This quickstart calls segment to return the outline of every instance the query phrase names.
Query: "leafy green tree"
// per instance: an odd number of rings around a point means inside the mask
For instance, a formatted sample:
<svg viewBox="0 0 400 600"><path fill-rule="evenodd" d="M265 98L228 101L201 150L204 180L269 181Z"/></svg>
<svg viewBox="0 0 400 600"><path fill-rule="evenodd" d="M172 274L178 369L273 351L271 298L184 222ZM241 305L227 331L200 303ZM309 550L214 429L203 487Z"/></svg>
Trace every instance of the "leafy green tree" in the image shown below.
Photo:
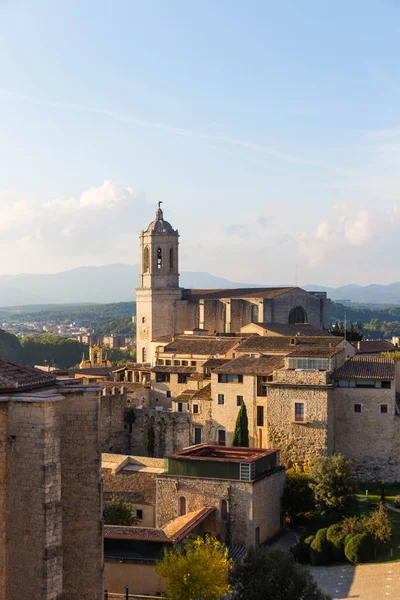
<svg viewBox="0 0 400 600"><path fill-rule="evenodd" d="M18 337L5 331L0 328L0 357L5 358L12 361L22 361L22 351L20 342Z"/></svg>
<svg viewBox="0 0 400 600"><path fill-rule="evenodd" d="M164 551L164 559L157 564L157 573L166 579L167 583L168 599L173 600L217 600L230 593L229 576L231 562L228 558L228 549L215 538L207 536L203 538L199 537L196 539L187 541L183 546L174 545L172 549Z"/></svg>
<svg viewBox="0 0 400 600"><path fill-rule="evenodd" d="M337 517L342 517L352 512L356 506L355 491L355 485L351 477L351 467L350 462L341 455L333 455L320 459L314 463L310 473L311 481L310 486L313 491L317 509L323 514L327 514Z"/></svg>
<svg viewBox="0 0 400 600"><path fill-rule="evenodd" d="M243 562L236 565L232 573L231 582L235 600L330 600L330 597L319 590L312 576L306 567L294 561L291 555L281 550L271 550L262 546L250 550Z"/></svg>
<svg viewBox="0 0 400 600"><path fill-rule="evenodd" d="M248 420L246 406L244 402L243 402L240 408L237 418L235 428L231 446L249 447L249 443Z"/></svg>
<svg viewBox="0 0 400 600"><path fill-rule="evenodd" d="M288 523L294 523L300 519L315 508L314 496L310 484L310 480L308 475L304 473L298 473L289 469L286 474L286 481L282 501L283 508L285 512L285 518Z"/></svg>
<svg viewBox="0 0 400 600"><path fill-rule="evenodd" d="M46 362L50 365L54 364L55 366L63 368L70 368L80 362L82 357L83 352L87 349L87 345L79 342L75 340L60 336L48 334L35 334L26 336L22 340L22 362L29 365L42 365Z"/></svg>
<svg viewBox="0 0 400 600"><path fill-rule="evenodd" d="M383 503L381 502L378 508L363 516L361 520L361 525L362 531L368 534L376 540L385 543L390 541L392 533L392 523L387 510Z"/></svg>
<svg viewBox="0 0 400 600"><path fill-rule="evenodd" d="M135 525L137 521L133 514L134 508L133 504L124 501L114 495L111 500L107 502L105 502L103 514L104 518L104 523L110 525L130 526Z"/></svg>

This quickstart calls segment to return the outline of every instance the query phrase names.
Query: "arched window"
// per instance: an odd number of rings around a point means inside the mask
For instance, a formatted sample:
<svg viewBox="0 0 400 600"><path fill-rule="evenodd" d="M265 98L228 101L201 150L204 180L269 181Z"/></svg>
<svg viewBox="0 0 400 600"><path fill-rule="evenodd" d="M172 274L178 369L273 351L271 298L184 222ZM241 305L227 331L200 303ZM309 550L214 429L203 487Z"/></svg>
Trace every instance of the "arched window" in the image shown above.
<svg viewBox="0 0 400 600"><path fill-rule="evenodd" d="M159 248L157 248L157 269L159 272L162 268L162 250L159 246Z"/></svg>
<svg viewBox="0 0 400 600"><path fill-rule="evenodd" d="M222 522L226 522L228 519L228 505L227 501L223 499L224 500L221 500L220 510L221 520Z"/></svg>
<svg viewBox="0 0 400 600"><path fill-rule="evenodd" d="M144 248L143 255L143 270L144 272L148 272L150 267L149 260L149 249L147 246Z"/></svg>
<svg viewBox="0 0 400 600"><path fill-rule="evenodd" d="M227 304L223 303L221 309L221 329L224 334L226 331L226 305Z"/></svg>
<svg viewBox="0 0 400 600"><path fill-rule="evenodd" d="M142 349L142 363L145 363L146 361L146 349L144 346Z"/></svg>
<svg viewBox="0 0 400 600"><path fill-rule="evenodd" d="M100 359L99 356L100 356L98 351L95 351L94 354L94 364L96 365L100 363Z"/></svg>
<svg viewBox="0 0 400 600"><path fill-rule="evenodd" d="M169 268L170 272L173 272L174 268L174 252L173 248L170 248L169 253Z"/></svg>
<svg viewBox="0 0 400 600"><path fill-rule="evenodd" d="M253 304L250 309L250 322L254 323L258 323L259 317L259 310L258 305L254 304Z"/></svg>
<svg viewBox="0 0 400 600"><path fill-rule="evenodd" d="M297 306L290 311L289 318L289 324L306 323L307 321L307 315L305 311L301 306Z"/></svg>
<svg viewBox="0 0 400 600"><path fill-rule="evenodd" d="M186 499L184 496L180 496L178 499L178 516L182 516L187 514L187 504Z"/></svg>

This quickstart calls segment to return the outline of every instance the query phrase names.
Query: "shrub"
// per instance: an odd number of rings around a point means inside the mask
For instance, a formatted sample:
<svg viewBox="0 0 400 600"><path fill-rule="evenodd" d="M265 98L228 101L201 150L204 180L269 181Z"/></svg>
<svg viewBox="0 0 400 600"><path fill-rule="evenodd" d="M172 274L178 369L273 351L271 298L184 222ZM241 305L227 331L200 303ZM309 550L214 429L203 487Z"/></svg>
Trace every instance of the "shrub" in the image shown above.
<svg viewBox="0 0 400 600"><path fill-rule="evenodd" d="M303 541L299 541L290 548L290 552L292 556L295 561L301 564L309 564L310 552L309 545Z"/></svg>
<svg viewBox="0 0 400 600"><path fill-rule="evenodd" d="M351 536L349 540L346 542L345 551L346 558L351 562L357 564L357 563L366 562L372 558L373 552L373 545L370 537L365 533L359 533Z"/></svg>
<svg viewBox="0 0 400 600"><path fill-rule="evenodd" d="M352 534L359 533L363 533L362 529L361 522L359 518L355 516L351 516L344 519L341 524L341 532L346 536Z"/></svg>
<svg viewBox="0 0 400 600"><path fill-rule="evenodd" d="M396 508L400 508L400 495L397 495L395 498L394 503L394 507Z"/></svg>
<svg viewBox="0 0 400 600"><path fill-rule="evenodd" d="M361 524L363 531L373 537L377 541L384 543L390 542L392 530L391 520L385 507L381 502L378 507L363 517Z"/></svg>
<svg viewBox="0 0 400 600"><path fill-rule="evenodd" d="M285 512L286 521L290 523L296 522L298 520L305 514L314 510L315 505L312 491L309 484L310 482L309 477L303 473L297 473L292 471L288 471L282 502L283 508Z"/></svg>
<svg viewBox="0 0 400 600"><path fill-rule="evenodd" d="M342 531L342 527L341 524L334 524L329 527L327 531L327 539L332 557L336 561L340 562L345 560L344 546L345 542L345 535Z"/></svg>
<svg viewBox="0 0 400 600"><path fill-rule="evenodd" d="M329 545L327 541L327 528L323 528L318 531L314 539L311 544L310 549L310 561L312 565L317 566L326 565L330 563L330 558Z"/></svg>

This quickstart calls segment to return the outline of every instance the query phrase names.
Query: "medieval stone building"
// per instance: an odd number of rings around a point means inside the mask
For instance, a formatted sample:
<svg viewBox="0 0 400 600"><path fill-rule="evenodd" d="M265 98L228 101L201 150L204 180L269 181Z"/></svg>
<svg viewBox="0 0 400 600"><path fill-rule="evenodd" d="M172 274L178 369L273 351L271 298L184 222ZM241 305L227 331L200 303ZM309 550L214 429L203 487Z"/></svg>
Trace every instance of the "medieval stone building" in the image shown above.
<svg viewBox="0 0 400 600"><path fill-rule="evenodd" d="M211 333L232 333L239 332L243 326L253 322L286 324L291 323L309 323L319 328L330 325L330 302L325 292L308 292L297 287L275 288L209 289L200 290L192 289L184 289L179 286L179 258L178 233L163 217L163 212L159 206L156 217L140 235L140 249L141 261L140 286L136 291L137 313L137 352L138 360L143 363L153 361L158 343L171 339L175 333L182 333L187 330L207 330Z"/></svg>
<svg viewBox="0 0 400 600"><path fill-rule="evenodd" d="M102 600L103 596L102 515L101 482L100 476L101 458L99 444L99 387L83 387L80 382L56 381L54 374L47 373L0 358L0 600Z"/></svg>

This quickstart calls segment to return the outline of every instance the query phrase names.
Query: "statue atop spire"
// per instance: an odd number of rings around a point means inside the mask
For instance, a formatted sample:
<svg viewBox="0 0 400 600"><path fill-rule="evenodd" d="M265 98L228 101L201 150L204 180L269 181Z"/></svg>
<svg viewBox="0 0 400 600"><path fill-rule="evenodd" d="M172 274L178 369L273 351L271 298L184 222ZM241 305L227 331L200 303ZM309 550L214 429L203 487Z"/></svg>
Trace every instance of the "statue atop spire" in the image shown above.
<svg viewBox="0 0 400 600"><path fill-rule="evenodd" d="M163 220L163 212L161 208L161 203L162 205L163 201L159 201L158 204L158 210L156 212L156 219L159 220Z"/></svg>

